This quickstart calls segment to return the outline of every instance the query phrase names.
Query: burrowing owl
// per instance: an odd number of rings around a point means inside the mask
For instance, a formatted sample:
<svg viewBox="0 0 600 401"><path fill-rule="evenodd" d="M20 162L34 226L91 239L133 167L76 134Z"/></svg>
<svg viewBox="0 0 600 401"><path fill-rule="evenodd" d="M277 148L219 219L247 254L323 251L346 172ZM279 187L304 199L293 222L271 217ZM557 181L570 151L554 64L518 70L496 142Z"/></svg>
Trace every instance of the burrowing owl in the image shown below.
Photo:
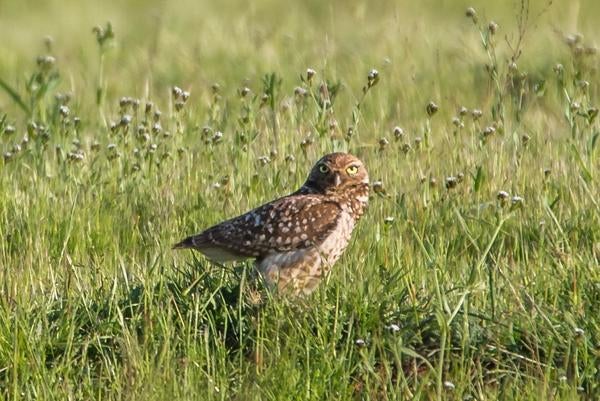
<svg viewBox="0 0 600 401"><path fill-rule="evenodd" d="M294 193L265 204L244 214L211 227L201 233L187 238L175 245L173 249L188 248L196 249L215 262L223 262L255 258L257 268L267 282L282 291L298 294L308 294L314 290L323 276L328 272L347 247L352 232L358 220L363 214L368 201L369 185L368 174L363 164L358 158L346 153L332 153L321 158L312 169L304 185Z"/></svg>

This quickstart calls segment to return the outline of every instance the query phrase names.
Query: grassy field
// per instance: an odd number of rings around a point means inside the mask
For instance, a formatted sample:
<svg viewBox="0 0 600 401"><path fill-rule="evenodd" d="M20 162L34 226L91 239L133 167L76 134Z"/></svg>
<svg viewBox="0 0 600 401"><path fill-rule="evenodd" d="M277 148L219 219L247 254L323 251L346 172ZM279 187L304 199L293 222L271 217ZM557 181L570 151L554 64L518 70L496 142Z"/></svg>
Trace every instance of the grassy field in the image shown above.
<svg viewBox="0 0 600 401"><path fill-rule="evenodd" d="M390 1L223 2L110 1L102 2L25 0L0 5L0 369L0 399L9 400L309 400L596 400L600 398L600 137L599 4L593 0L570 1ZM372 181L380 181L349 247L326 282L311 297L296 299L273 295L251 279L252 262L221 268L190 252L172 252L171 244L212 224L297 189L319 156L337 150L353 152L365 161Z"/></svg>

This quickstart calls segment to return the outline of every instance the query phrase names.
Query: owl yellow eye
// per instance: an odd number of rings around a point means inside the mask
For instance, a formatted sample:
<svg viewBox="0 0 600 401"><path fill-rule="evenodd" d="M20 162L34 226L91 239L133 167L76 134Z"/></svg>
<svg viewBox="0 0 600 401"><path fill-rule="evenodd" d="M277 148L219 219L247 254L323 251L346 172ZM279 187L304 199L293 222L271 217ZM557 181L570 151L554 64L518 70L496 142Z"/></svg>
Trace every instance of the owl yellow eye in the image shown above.
<svg viewBox="0 0 600 401"><path fill-rule="evenodd" d="M349 175L353 175L357 174L358 170L358 166L354 165L347 168L346 171Z"/></svg>
<svg viewBox="0 0 600 401"><path fill-rule="evenodd" d="M320 164L318 168L321 173L325 174L329 172L329 168L324 164Z"/></svg>

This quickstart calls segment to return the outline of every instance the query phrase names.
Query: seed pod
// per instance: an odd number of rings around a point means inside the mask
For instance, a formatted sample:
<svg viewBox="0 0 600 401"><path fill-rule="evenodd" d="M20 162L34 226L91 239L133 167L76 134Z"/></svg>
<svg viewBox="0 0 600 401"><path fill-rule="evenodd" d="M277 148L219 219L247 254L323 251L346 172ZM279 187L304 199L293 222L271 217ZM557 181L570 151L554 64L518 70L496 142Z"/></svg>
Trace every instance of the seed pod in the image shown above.
<svg viewBox="0 0 600 401"><path fill-rule="evenodd" d="M398 126L397 126L393 128L393 133L396 140L399 140L404 137L404 132L402 128Z"/></svg>
<svg viewBox="0 0 600 401"><path fill-rule="evenodd" d="M458 179L456 177L452 176L449 176L445 178L445 185L447 189L452 189L456 187L458 183Z"/></svg>
<svg viewBox="0 0 600 401"><path fill-rule="evenodd" d="M427 115L430 117L434 115L439 109L439 106L435 103L432 101L431 101L427 104L426 109Z"/></svg>
<svg viewBox="0 0 600 401"><path fill-rule="evenodd" d="M472 7L468 7L466 10L465 14L467 17L472 19L473 23L477 23L478 17L477 19L477 14L474 8Z"/></svg>

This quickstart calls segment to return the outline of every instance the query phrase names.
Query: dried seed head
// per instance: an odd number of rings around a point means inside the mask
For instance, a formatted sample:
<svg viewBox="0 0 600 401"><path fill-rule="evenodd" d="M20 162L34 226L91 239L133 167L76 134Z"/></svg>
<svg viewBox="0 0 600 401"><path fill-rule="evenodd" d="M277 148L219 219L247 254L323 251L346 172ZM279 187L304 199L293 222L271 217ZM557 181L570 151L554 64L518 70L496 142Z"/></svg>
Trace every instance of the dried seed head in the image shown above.
<svg viewBox="0 0 600 401"><path fill-rule="evenodd" d="M366 346L366 341L362 339L358 339L355 341L355 345L358 347L362 347L361 348Z"/></svg>
<svg viewBox="0 0 600 401"><path fill-rule="evenodd" d="M153 114L153 118L155 122L158 122L160 119L162 114L160 110L156 109Z"/></svg>
<svg viewBox="0 0 600 401"><path fill-rule="evenodd" d="M411 145L407 143L404 143L401 148L401 149L406 155L411 149Z"/></svg>
<svg viewBox="0 0 600 401"><path fill-rule="evenodd" d="M544 177L547 178L551 175L551 169L549 168L545 168L543 171Z"/></svg>
<svg viewBox="0 0 600 401"><path fill-rule="evenodd" d="M184 103L188 100L190 96L190 92L188 91L183 91L181 95L181 99Z"/></svg>
<svg viewBox="0 0 600 401"><path fill-rule="evenodd" d="M477 120L482 117L483 113L480 109L473 109L471 112L471 113L473 120Z"/></svg>
<svg viewBox="0 0 600 401"><path fill-rule="evenodd" d="M174 107L177 112L181 111L184 107L185 106L185 102L181 100L179 100L175 102Z"/></svg>
<svg viewBox="0 0 600 401"><path fill-rule="evenodd" d="M300 97L305 97L308 93L306 89L302 87L296 87L294 90L294 92L295 96Z"/></svg>
<svg viewBox="0 0 600 401"><path fill-rule="evenodd" d="M524 200L521 196L515 195L511 198L511 201L512 207L516 208L518 207L522 207Z"/></svg>
<svg viewBox="0 0 600 401"><path fill-rule="evenodd" d="M146 114L150 114L152 111L154 107L154 106L153 102L147 102L145 105L145 112Z"/></svg>
<svg viewBox="0 0 600 401"><path fill-rule="evenodd" d="M422 141L422 137L418 136L417 138L416 136L414 140L415 148L420 148Z"/></svg>
<svg viewBox="0 0 600 401"><path fill-rule="evenodd" d="M437 181L435 177L431 177L429 181L430 188L431 187L435 187L437 185Z"/></svg>
<svg viewBox="0 0 600 401"><path fill-rule="evenodd" d="M427 104L426 109L427 114L430 118L432 116L438 111L439 107L437 104L432 101L431 101Z"/></svg>
<svg viewBox="0 0 600 401"><path fill-rule="evenodd" d="M499 201L502 203L506 202L509 198L510 196L508 192L502 190L498 192L496 198L497 196L498 201Z"/></svg>
<svg viewBox="0 0 600 401"><path fill-rule="evenodd" d="M394 217L390 216L388 216L384 218L384 223L385 225L389 225L393 224L394 220L395 220Z"/></svg>
<svg viewBox="0 0 600 401"><path fill-rule="evenodd" d="M119 101L119 105L121 108L125 108L129 106L133 103L133 99L129 97L121 97Z"/></svg>
<svg viewBox="0 0 600 401"><path fill-rule="evenodd" d="M458 109L458 112L459 116L464 116L468 114L468 109L466 107L462 106Z"/></svg>
<svg viewBox="0 0 600 401"><path fill-rule="evenodd" d="M263 167L271 162L271 159L267 156L261 156L259 158L258 156L258 161Z"/></svg>
<svg viewBox="0 0 600 401"><path fill-rule="evenodd" d="M77 128L81 125L81 121L80 117L74 117L73 120L74 127Z"/></svg>
<svg viewBox="0 0 600 401"><path fill-rule="evenodd" d="M511 61L508 64L508 69L513 73L517 72L518 68L518 67L516 63L517 62Z"/></svg>
<svg viewBox="0 0 600 401"><path fill-rule="evenodd" d="M5 162L7 162L11 160L13 156L13 154L11 152L7 151L3 153L3 158Z"/></svg>
<svg viewBox="0 0 600 401"><path fill-rule="evenodd" d="M349 140L351 139L354 134L354 129L351 125L350 127L348 127L346 134L346 139Z"/></svg>
<svg viewBox="0 0 600 401"><path fill-rule="evenodd" d="M172 95L175 100L179 99L183 92L184 91L180 88L176 86L173 86L172 89Z"/></svg>
<svg viewBox="0 0 600 401"><path fill-rule="evenodd" d="M474 8L472 7L468 7L466 10L465 14L469 19L470 17L475 24L477 21L477 14Z"/></svg>
<svg viewBox="0 0 600 401"><path fill-rule="evenodd" d="M522 142L524 145L528 143L530 141L531 137L529 135L525 134L523 134L521 138Z"/></svg>
<svg viewBox="0 0 600 401"><path fill-rule="evenodd" d="M379 73L376 69L372 69L368 74L367 78L368 80L367 84L368 88L370 88L377 84L379 80Z"/></svg>
<svg viewBox="0 0 600 401"><path fill-rule="evenodd" d="M214 143L218 143L222 141L223 135L223 133L219 131L216 131L213 136L212 138L212 142Z"/></svg>
<svg viewBox="0 0 600 401"><path fill-rule="evenodd" d="M490 21L488 25L488 30L491 35L494 35L497 31L499 27L497 23L493 21Z"/></svg>
<svg viewBox="0 0 600 401"><path fill-rule="evenodd" d="M316 74L316 72L315 70L311 68L307 68L306 73L306 79L309 83L311 81Z"/></svg>
<svg viewBox="0 0 600 401"><path fill-rule="evenodd" d="M37 64L40 68L41 69L46 71L52 68L56 62L56 61L55 57L48 55L44 55L46 56L38 56L36 60Z"/></svg>
<svg viewBox="0 0 600 401"><path fill-rule="evenodd" d="M447 189L452 189L456 187L458 183L459 182L457 178L453 176L449 176L445 178L445 185Z"/></svg>
<svg viewBox="0 0 600 401"><path fill-rule="evenodd" d="M379 150L382 151L388 146L389 142L389 141L387 138L383 137L379 139Z"/></svg>
<svg viewBox="0 0 600 401"><path fill-rule="evenodd" d="M568 46L573 47L580 44L583 40L583 35L577 33L575 34L569 34L564 37L565 42Z"/></svg>
<svg viewBox="0 0 600 401"><path fill-rule="evenodd" d="M127 126L131 123L132 119L132 116L127 114L125 114L121 117L120 124L122 126Z"/></svg>
<svg viewBox="0 0 600 401"><path fill-rule="evenodd" d="M78 162L84 160L84 156L83 152L78 151L76 152L69 152L67 155L68 160L74 162Z"/></svg>
<svg viewBox="0 0 600 401"><path fill-rule="evenodd" d="M16 132L16 128L12 125L6 125L4 128L4 133L8 135L13 134Z"/></svg>
<svg viewBox="0 0 600 401"><path fill-rule="evenodd" d="M306 150L309 146L313 144L313 142L314 142L312 138L307 138L303 140L302 140L300 144L301 148L304 150Z"/></svg>
<svg viewBox="0 0 600 401"><path fill-rule="evenodd" d="M462 121L459 117L453 117L452 119L452 123L455 127L459 128L463 128L464 127L464 123Z"/></svg>
<svg viewBox="0 0 600 401"><path fill-rule="evenodd" d="M162 131L162 127L160 123L159 122L155 122L152 126L152 133L157 134L158 134Z"/></svg>
<svg viewBox="0 0 600 401"><path fill-rule="evenodd" d="M250 88L246 87L242 87L239 91L240 96L243 98L244 98L251 92Z"/></svg>
<svg viewBox="0 0 600 401"><path fill-rule="evenodd" d="M295 161L295 156L290 154L285 157L285 161L290 163Z"/></svg>
<svg viewBox="0 0 600 401"><path fill-rule="evenodd" d="M59 114L64 118L68 117L70 113L70 110L68 106L62 105L59 108Z"/></svg>
<svg viewBox="0 0 600 401"><path fill-rule="evenodd" d="M585 80L579 80L577 83L578 87L585 91L588 89L590 84L589 81Z"/></svg>
<svg viewBox="0 0 600 401"><path fill-rule="evenodd" d="M213 83L211 86L211 90L213 94L216 94L220 92L221 88L219 84L217 83ZM183 95L183 92L182 93Z"/></svg>
<svg viewBox="0 0 600 401"><path fill-rule="evenodd" d="M562 64L558 63L553 68L554 73L558 74L556 75L562 75L560 74L564 73L564 66Z"/></svg>
<svg viewBox="0 0 600 401"><path fill-rule="evenodd" d="M495 133L496 132L496 128L493 126L489 126L485 127L482 133L483 136L486 137L487 137Z"/></svg>
<svg viewBox="0 0 600 401"><path fill-rule="evenodd" d="M375 193L380 194L385 194L385 190L384 187L383 182L378 180L379 181L374 181L371 185L371 187Z"/></svg>
<svg viewBox="0 0 600 401"><path fill-rule="evenodd" d="M393 128L393 134L396 140L399 140L404 137L404 132L402 128L398 126L397 126Z"/></svg>
<svg viewBox="0 0 600 401"><path fill-rule="evenodd" d="M573 113L581 108L581 104L578 102L575 101L570 104L570 109Z"/></svg>

